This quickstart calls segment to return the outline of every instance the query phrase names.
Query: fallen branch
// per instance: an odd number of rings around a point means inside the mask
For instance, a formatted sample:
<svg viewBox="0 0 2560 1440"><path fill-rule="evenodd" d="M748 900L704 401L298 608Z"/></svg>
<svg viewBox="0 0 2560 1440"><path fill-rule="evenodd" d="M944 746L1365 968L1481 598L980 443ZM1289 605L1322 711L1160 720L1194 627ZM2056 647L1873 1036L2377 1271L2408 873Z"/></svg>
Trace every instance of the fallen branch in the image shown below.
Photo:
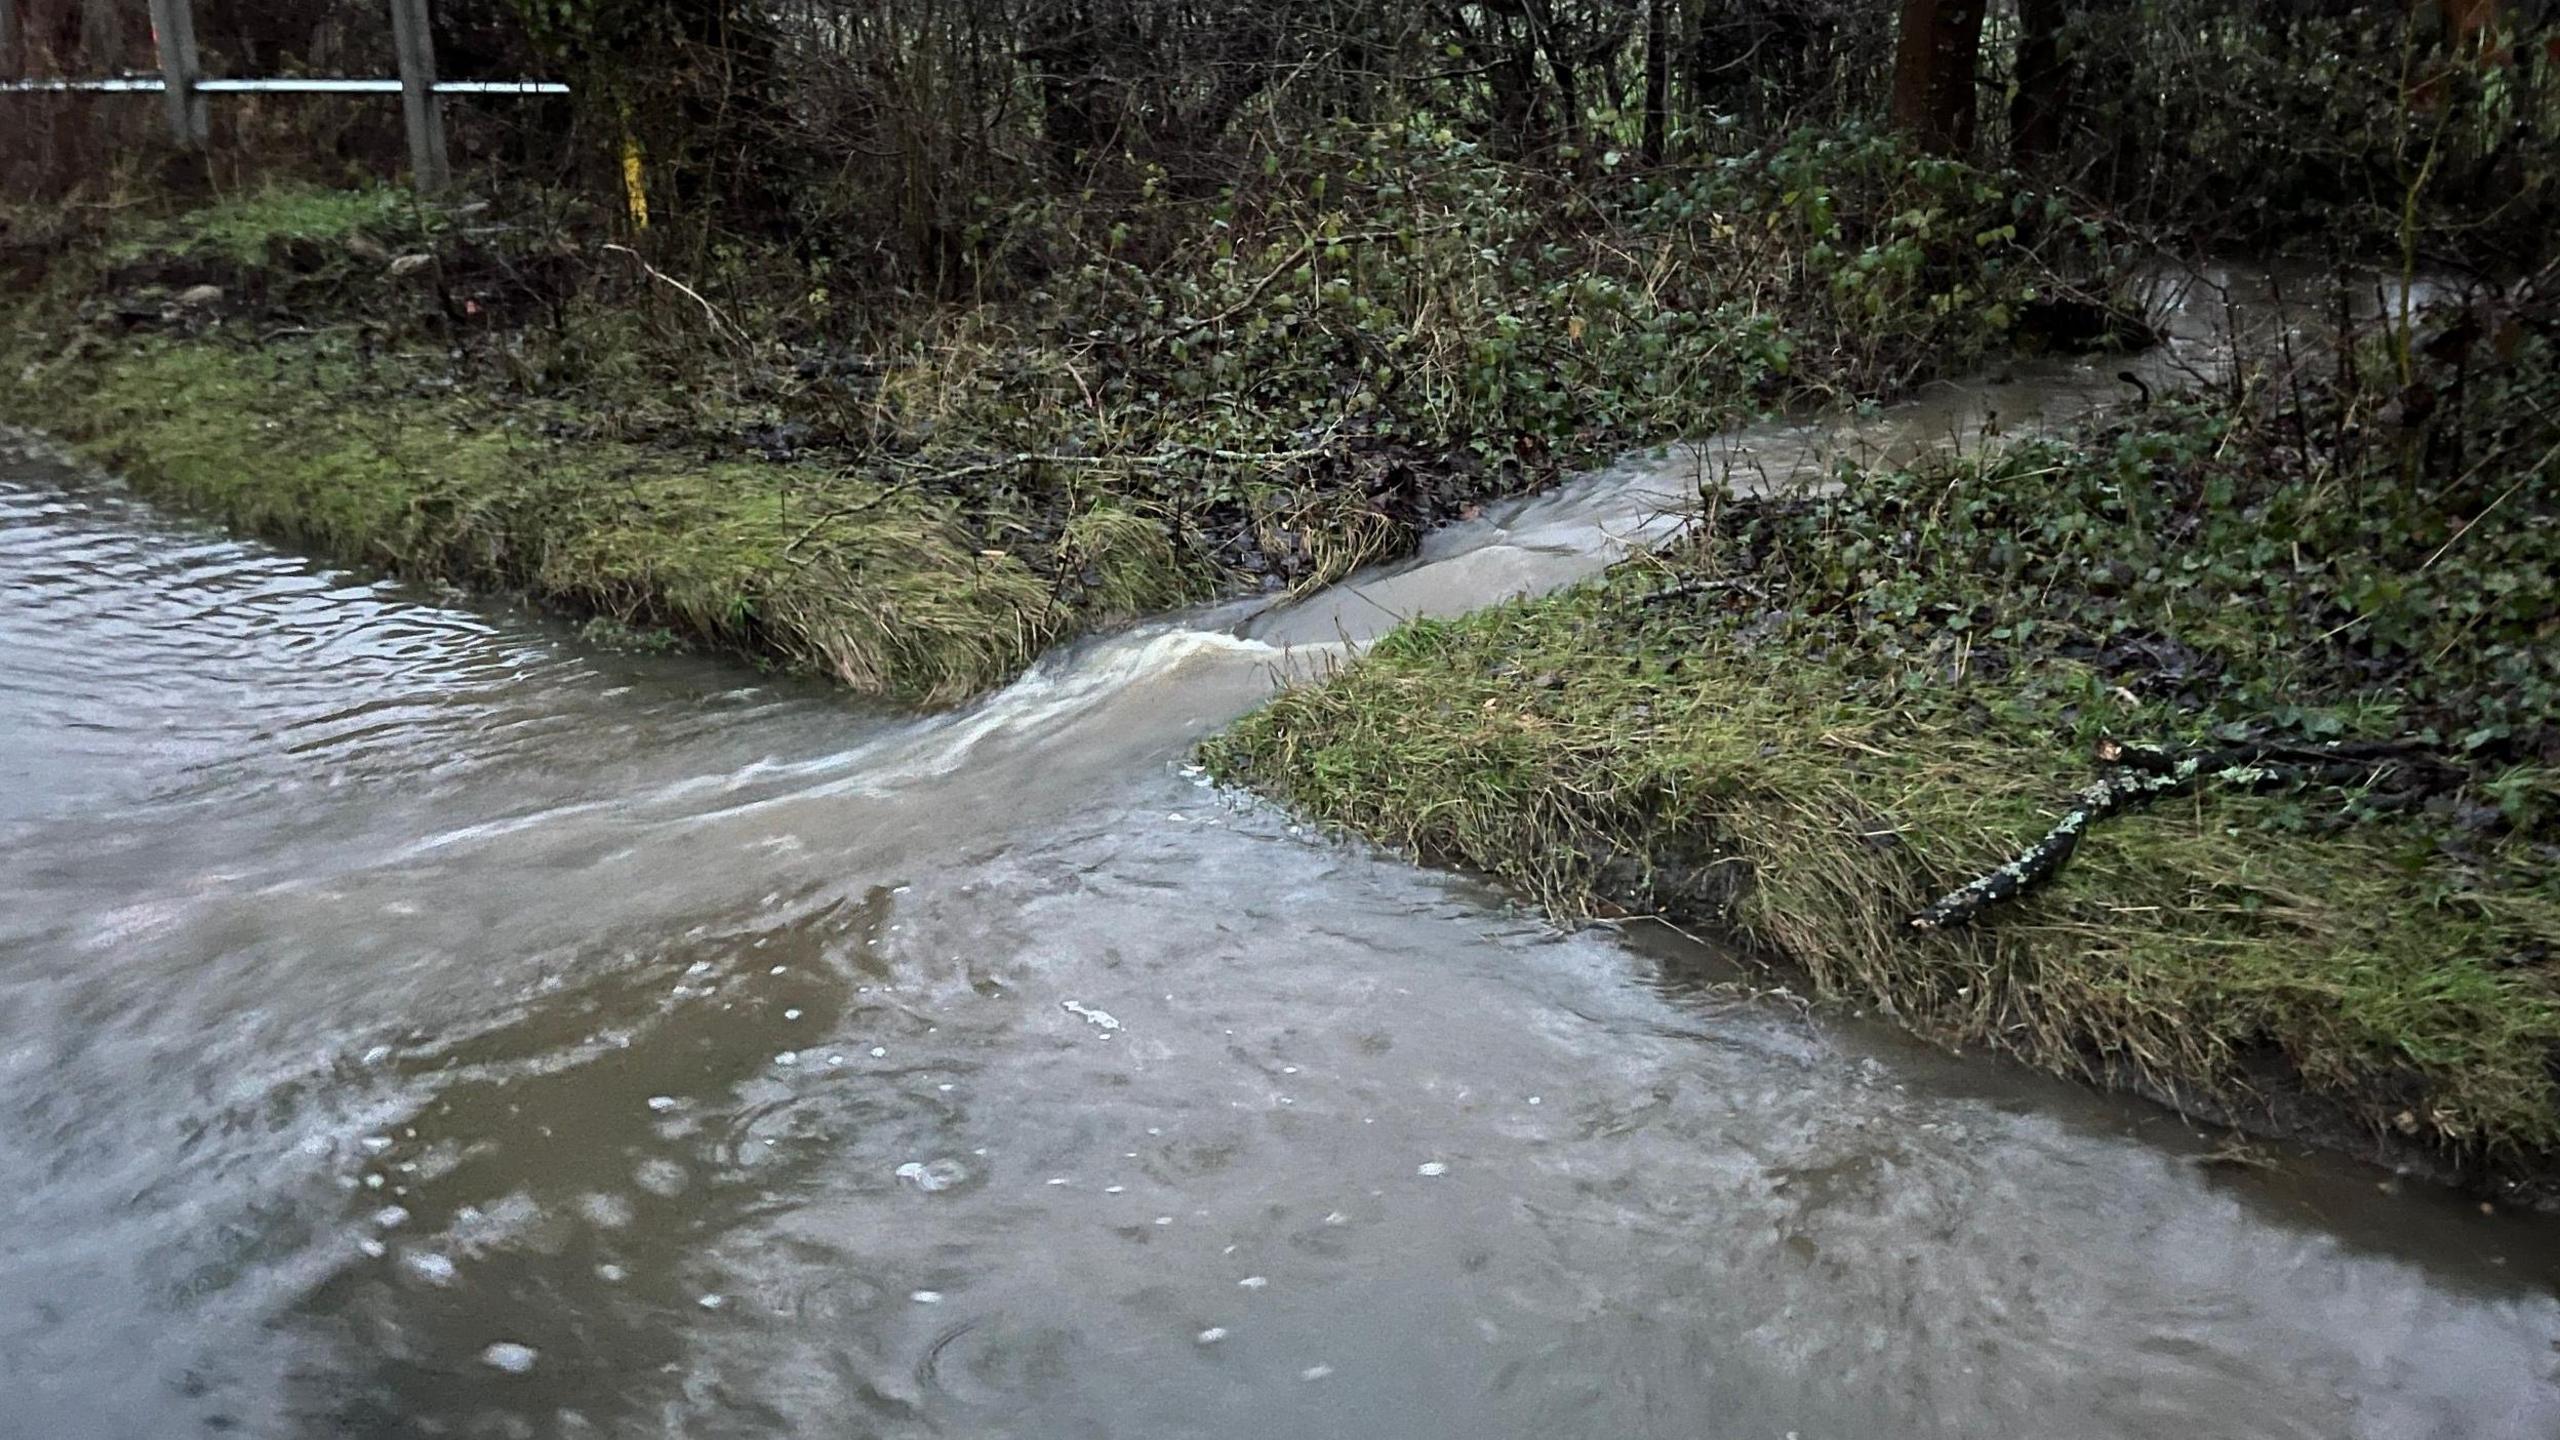
<svg viewBox="0 0 2560 1440"><path fill-rule="evenodd" d="M921 481L908 480L882 489L867 497L822 513L785 546L783 553L786 558L794 557L800 546L818 535L820 531L840 521L876 508L914 489Z"/></svg>
<svg viewBox="0 0 2560 1440"><path fill-rule="evenodd" d="M2070 808L2045 836L2006 863L1951 892L1908 918L1907 927L1928 934L1964 925L1985 910L2045 884L2063 868L2090 827L2118 813L2208 784L2249 790L2300 784L2368 785L2397 769L2434 768L2437 781L2462 774L2459 767L2404 743L2355 741L2309 746L2272 742L2218 750L2181 753L2105 740L2097 747L2097 759L2120 768L2076 794Z"/></svg>
<svg viewBox="0 0 2560 1440"><path fill-rule="evenodd" d="M1729 589L1739 589L1756 597L1766 598L1765 589L1750 578L1737 576L1712 579L1694 579L1673 584L1638 597L1640 604L1653 605Z"/></svg>
<svg viewBox="0 0 2560 1440"><path fill-rule="evenodd" d="M1092 468L1119 466L1164 466L1188 459L1207 459L1240 464L1283 464L1318 458L1331 453L1337 435L1331 431L1315 446L1279 451L1244 451L1193 444L1174 445L1150 454L1132 455L1022 452L915 476L907 483L937 485L984 474L1033 465L1078 466Z"/></svg>
<svg viewBox="0 0 2560 1440"><path fill-rule="evenodd" d="M1369 231L1330 236L1313 236L1297 247L1250 288L1241 299L1215 314L1188 322L1167 333L1165 343L1177 342L1236 317L1251 308L1282 276L1295 270L1319 248L1383 242L1440 234L1453 227L1444 226L1422 231Z"/></svg>

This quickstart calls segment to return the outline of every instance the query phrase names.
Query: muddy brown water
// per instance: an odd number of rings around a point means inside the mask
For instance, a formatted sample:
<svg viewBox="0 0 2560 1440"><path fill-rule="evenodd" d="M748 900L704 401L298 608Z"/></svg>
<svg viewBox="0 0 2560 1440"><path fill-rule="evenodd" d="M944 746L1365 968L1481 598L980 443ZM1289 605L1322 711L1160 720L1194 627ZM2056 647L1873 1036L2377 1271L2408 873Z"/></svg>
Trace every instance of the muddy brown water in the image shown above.
<svg viewBox="0 0 2560 1440"><path fill-rule="evenodd" d="M1185 773L1188 742L1402 613L1459 609L1573 579L1662 530L1704 473L1745 486L1818 480L1828 457L2052 420L2124 390L2105 361L1942 390L1864 421L1769 426L1607 472L1436 536L1419 559L1285 608L1222 607L1082 645L962 714L901 719L712 662L597 654L541 621L338 573L157 514L110 483L23 453L0 463L0 1436L281 1436L2536 1437L2560 1435L2560 1252L2549 1227L2317 1156L2233 1172L2179 1120L1735 988L1720 957L1645 931L1558 934L1478 885L1319 836ZM2140 363L2161 375L2217 353L2194 333Z"/></svg>

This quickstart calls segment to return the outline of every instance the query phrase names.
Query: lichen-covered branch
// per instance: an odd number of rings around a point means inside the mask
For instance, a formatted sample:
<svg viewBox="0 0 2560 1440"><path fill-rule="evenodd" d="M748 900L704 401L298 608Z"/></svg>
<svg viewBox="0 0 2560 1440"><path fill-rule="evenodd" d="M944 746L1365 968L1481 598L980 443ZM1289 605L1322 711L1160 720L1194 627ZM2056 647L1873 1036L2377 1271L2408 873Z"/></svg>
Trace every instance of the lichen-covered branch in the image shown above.
<svg viewBox="0 0 2560 1440"><path fill-rule="evenodd" d="M2011 860L1956 889L1907 919L1914 932L1930 933L1962 926L1985 910L2046 883L2063 868L2090 827L2117 813L2207 784L2246 789L2313 783L2364 786L2398 770L2418 774L2423 782L2460 775L2459 767L2405 745L2388 742L2343 742L2320 746L2265 743L2220 750L2180 753L2108 740L2100 742L2096 757L2118 769L2080 792L2049 832Z"/></svg>

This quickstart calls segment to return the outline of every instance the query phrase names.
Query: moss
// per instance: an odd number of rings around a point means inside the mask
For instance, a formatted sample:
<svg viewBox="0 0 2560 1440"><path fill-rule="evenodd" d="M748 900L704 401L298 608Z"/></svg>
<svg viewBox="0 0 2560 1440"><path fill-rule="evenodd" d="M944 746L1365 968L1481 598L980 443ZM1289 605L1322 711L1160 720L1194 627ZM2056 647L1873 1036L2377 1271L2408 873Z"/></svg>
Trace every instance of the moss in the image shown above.
<svg viewBox="0 0 2560 1440"><path fill-rule="evenodd" d="M290 352L250 352L212 343L149 340L76 364L38 365L8 403L18 418L46 422L85 456L128 473L139 488L240 529L354 564L525 592L560 609L670 630L696 643L831 674L863 692L941 703L996 685L1022 667L1063 623L1046 584L1015 558L981 554L941 505L811 466L695 462L660 449L613 442L554 443L504 428L464 399L360 390L349 354L324 341Z"/></svg>

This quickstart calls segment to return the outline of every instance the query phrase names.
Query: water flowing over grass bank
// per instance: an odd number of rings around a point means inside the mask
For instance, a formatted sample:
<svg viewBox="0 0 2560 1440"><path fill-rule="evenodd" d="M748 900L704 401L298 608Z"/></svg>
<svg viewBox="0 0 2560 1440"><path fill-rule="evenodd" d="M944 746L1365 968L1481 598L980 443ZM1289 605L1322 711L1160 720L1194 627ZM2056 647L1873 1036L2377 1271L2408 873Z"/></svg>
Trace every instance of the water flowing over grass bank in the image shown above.
<svg viewBox="0 0 2560 1440"><path fill-rule="evenodd" d="M0 417L48 429L162 497L342 560L523 593L556 607L835 677L866 692L941 704L999 684L1054 640L1215 593L1309 588L1409 548L1421 531L1487 498L1545 485L1567 463L1805 400L1880 396L2018 345L2096 343L2117 323L2118 238L2023 184L1856 131L1803 135L1678 171L1567 184L1425 124L1327 127L1211 203L1169 193L1100 212L1062 202L1015 217L1008 243L1038 249L1036 289L973 303L838 297L832 267L775 243L653 258L558 194L426 208L387 192L251 191L199 208L17 213L0 258L16 281Z"/></svg>
<svg viewBox="0 0 2560 1440"><path fill-rule="evenodd" d="M2369 368L2349 379L2299 377L1901 471L1850 469L1835 497L1723 501L1682 542L1562 595L1398 630L1329 680L1292 689L1206 750L1216 773L1425 858L1499 876L1563 917L1644 913L1731 929L1802 968L1821 995L1886 1012L1946 1044L1984 1047L2256 1127L2433 1161L2484 1184L2548 1192L2560 1129L2560 423L2519 398L2550 392L2550 317L2497 311L2446 320L2430 360L2401 345L2349 356ZM2202 788L2093 826L2055 882L1946 932L1915 933L1915 911L2025 850L2105 768L2095 756L2109 739L2173 747L2403 745L2344 783ZM2460 384L2469 412L2408 413Z"/></svg>

